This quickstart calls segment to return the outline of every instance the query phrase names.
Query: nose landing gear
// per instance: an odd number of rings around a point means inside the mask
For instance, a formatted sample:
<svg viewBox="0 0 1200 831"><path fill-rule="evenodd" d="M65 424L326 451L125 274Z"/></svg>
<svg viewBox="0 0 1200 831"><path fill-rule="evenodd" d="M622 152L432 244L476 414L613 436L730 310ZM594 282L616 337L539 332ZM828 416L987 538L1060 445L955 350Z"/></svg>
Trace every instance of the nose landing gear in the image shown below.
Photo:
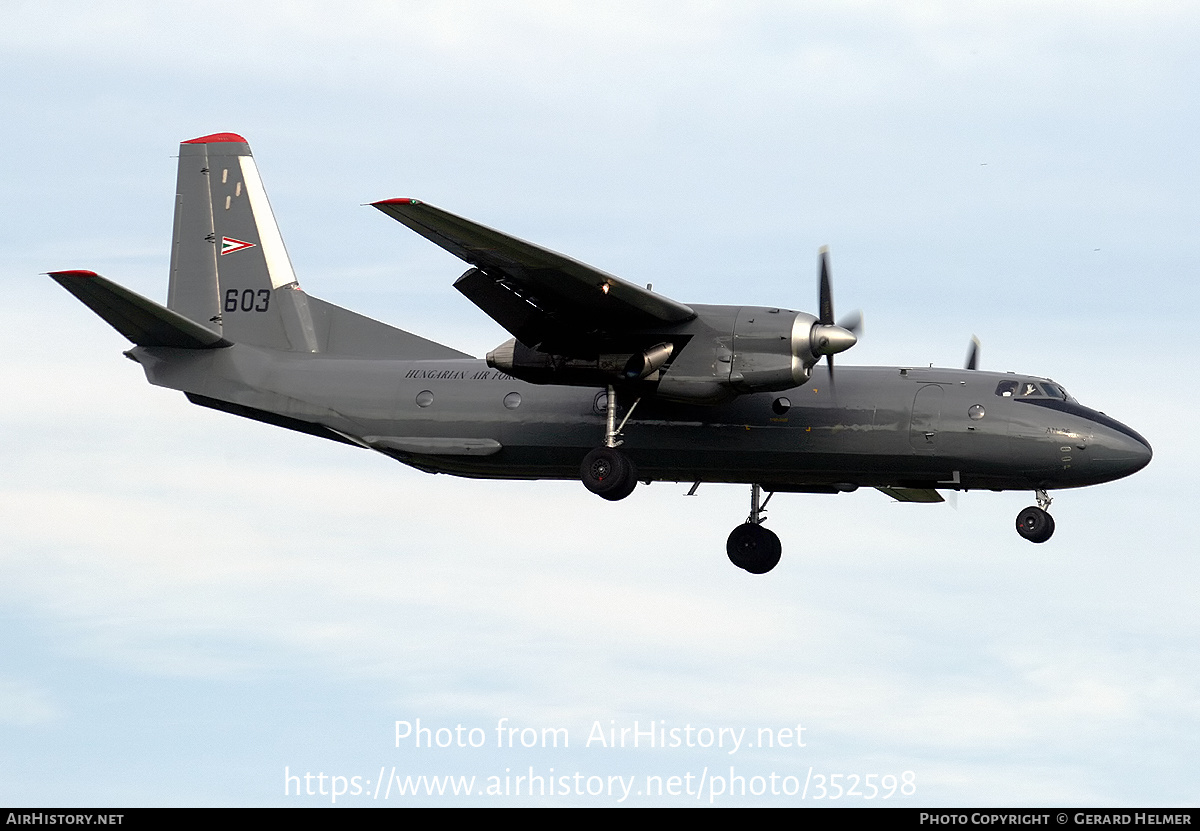
<svg viewBox="0 0 1200 831"><path fill-rule="evenodd" d="M763 574L774 568L779 562L781 555L781 542L776 534L762 526L766 505L774 493L769 494L766 500L760 503L760 485L751 484L751 510L747 521L733 530L727 539L727 554L733 564L753 574Z"/></svg>
<svg viewBox="0 0 1200 831"><path fill-rule="evenodd" d="M1016 530L1021 537L1034 543L1043 543L1050 539L1056 527L1053 518L1046 510L1050 505L1052 500L1044 489L1040 488L1036 492L1037 506L1030 506L1021 511L1016 518Z"/></svg>

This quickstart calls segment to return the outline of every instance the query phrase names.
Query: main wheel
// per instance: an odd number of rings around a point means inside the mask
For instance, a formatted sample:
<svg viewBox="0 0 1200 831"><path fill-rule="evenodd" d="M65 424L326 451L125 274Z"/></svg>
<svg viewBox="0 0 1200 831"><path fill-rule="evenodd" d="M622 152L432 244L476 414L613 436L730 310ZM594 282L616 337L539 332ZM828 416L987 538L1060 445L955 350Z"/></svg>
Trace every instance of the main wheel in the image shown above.
<svg viewBox="0 0 1200 831"><path fill-rule="evenodd" d="M727 539L727 554L734 565L754 574L763 574L774 568L780 560L782 547L779 538L770 530L758 524L744 523L733 530Z"/></svg>
<svg viewBox="0 0 1200 831"><path fill-rule="evenodd" d="M636 476L636 470L633 466L632 461L629 461L630 467L630 472L627 484L622 488L609 493L601 494L602 498L611 501L620 501L631 495L638 483Z"/></svg>
<svg viewBox="0 0 1200 831"><path fill-rule="evenodd" d="M1051 515L1040 507L1030 506L1021 511L1016 518L1016 531L1024 538L1035 543L1042 543L1050 539L1055 529L1055 524Z"/></svg>
<svg viewBox="0 0 1200 831"><path fill-rule="evenodd" d="M589 452L581 464L581 480L588 490L610 501L617 501L623 499L631 494L637 484L636 469L632 462L625 454L614 448L600 447Z"/></svg>

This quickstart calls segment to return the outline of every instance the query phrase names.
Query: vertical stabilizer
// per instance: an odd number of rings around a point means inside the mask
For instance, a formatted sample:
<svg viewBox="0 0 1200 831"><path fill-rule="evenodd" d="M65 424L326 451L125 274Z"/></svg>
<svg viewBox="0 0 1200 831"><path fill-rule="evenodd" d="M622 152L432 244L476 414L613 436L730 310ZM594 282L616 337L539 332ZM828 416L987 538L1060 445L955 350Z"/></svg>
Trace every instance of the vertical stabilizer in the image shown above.
<svg viewBox="0 0 1200 831"><path fill-rule="evenodd" d="M219 133L182 142L180 152L168 306L232 341L290 351L315 352L319 350L307 297L300 291L247 141L234 133Z"/></svg>

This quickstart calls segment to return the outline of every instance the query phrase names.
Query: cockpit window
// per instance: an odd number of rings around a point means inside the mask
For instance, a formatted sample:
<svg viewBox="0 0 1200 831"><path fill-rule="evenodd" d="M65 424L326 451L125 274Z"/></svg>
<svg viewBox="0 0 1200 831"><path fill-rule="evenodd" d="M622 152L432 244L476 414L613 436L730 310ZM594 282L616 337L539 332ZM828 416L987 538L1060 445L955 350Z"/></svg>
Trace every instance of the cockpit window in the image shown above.
<svg viewBox="0 0 1200 831"><path fill-rule="evenodd" d="M1072 402L1076 401L1060 385L1050 382L1037 382L1026 380L1002 380L997 387L995 393L999 397L1022 398L1047 397Z"/></svg>

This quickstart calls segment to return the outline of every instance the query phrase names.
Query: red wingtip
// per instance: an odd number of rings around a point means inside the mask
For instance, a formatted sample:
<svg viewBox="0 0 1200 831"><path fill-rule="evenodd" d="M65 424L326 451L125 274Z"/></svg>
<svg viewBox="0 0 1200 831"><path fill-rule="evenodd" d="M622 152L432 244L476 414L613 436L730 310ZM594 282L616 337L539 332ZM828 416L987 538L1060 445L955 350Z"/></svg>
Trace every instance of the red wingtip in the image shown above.
<svg viewBox="0 0 1200 831"><path fill-rule="evenodd" d="M180 142L184 144L206 144L211 143L234 142L248 144L245 138L240 135L229 132L216 133Z"/></svg>
<svg viewBox="0 0 1200 831"><path fill-rule="evenodd" d="M53 277L72 277L89 278L100 277L97 273L87 270L67 270L65 271L48 272L47 275Z"/></svg>
<svg viewBox="0 0 1200 831"><path fill-rule="evenodd" d="M398 204L408 204L417 205L422 204L419 200L408 198L393 198L378 201L370 204L375 205Z"/></svg>

